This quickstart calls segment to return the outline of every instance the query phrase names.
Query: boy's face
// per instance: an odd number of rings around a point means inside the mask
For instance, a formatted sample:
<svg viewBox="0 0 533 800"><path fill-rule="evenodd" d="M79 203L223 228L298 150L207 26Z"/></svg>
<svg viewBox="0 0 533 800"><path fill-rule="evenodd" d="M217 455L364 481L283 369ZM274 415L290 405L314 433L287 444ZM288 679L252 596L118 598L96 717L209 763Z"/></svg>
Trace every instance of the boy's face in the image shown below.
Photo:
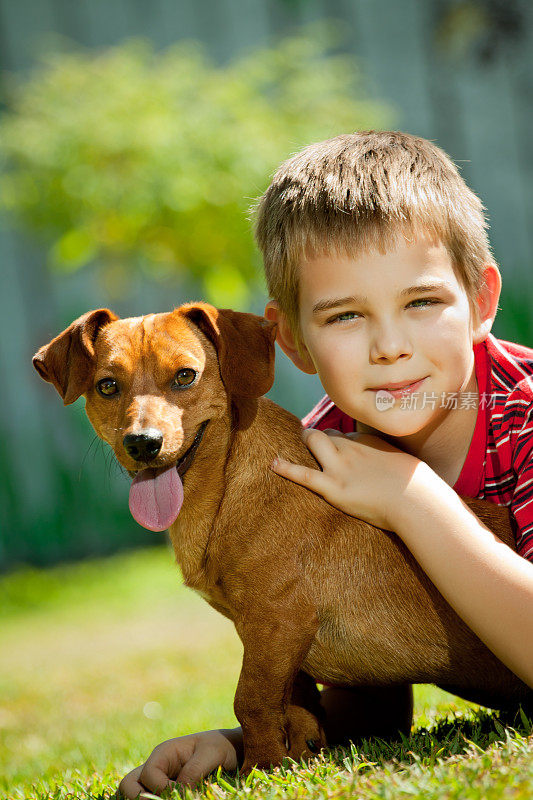
<svg viewBox="0 0 533 800"><path fill-rule="evenodd" d="M414 436L449 412L440 407L443 393L477 391L472 344L485 338L492 322L483 328L474 324L467 295L455 275L449 255L441 242L420 236L409 242L402 238L397 246L383 254L372 252L356 257L328 255L313 256L300 265L300 325L305 348L303 368L310 372L316 371L326 392L339 408L362 423L394 437ZM393 395L395 403L385 408L379 402L377 391L405 381L422 381L414 390L419 395L415 406L406 410L399 395ZM434 285L432 289L412 288L424 285ZM437 402L428 402L432 396Z"/></svg>

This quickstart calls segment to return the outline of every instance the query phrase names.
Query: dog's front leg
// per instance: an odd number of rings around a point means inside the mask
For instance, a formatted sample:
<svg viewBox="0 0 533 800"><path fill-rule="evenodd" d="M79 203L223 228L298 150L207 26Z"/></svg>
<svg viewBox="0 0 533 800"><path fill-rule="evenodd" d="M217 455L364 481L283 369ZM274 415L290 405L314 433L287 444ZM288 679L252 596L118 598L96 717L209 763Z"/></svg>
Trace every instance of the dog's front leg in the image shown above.
<svg viewBox="0 0 533 800"><path fill-rule="evenodd" d="M243 773L249 772L254 766L265 769L278 765L288 754L287 746L290 730L290 724L287 712L295 677L310 647L318 626L315 613L303 614L301 608L294 612L294 616L289 621L286 607L279 621L270 622L276 616L265 613L253 620L248 619L237 627L244 646L243 663L235 697L235 713L242 727L244 743L244 756Z"/></svg>

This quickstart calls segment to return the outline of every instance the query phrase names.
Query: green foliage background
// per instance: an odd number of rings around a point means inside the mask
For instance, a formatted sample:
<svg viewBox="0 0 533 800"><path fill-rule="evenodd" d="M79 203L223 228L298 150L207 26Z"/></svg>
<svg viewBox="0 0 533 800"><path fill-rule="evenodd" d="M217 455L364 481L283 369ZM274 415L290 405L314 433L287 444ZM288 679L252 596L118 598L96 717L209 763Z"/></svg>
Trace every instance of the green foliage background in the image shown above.
<svg viewBox="0 0 533 800"><path fill-rule="evenodd" d="M320 22L269 47L250 51L225 64L215 64L202 44L186 40L160 51L147 41L134 39L106 49L86 49L62 39L51 39L33 70L7 80L6 110L0 117L0 213L45 246L52 283L59 286L55 321L47 312L46 335L55 335L92 302L116 308L116 302L142 291L142 299L168 297L171 308L185 292L219 305L253 311L263 287L259 255L253 242L250 207L261 194L278 164L303 145L347 130L388 126L392 119L391 110L365 96L363 77L352 57L342 53L340 28ZM30 512L6 453L0 464L5 497L3 512L7 522L0 534L0 568L26 561L40 564L110 552L147 541L146 532L133 523L127 507L127 479L120 480L112 454L95 441L81 406L66 410L50 406L37 410L43 417L38 436L47 472L42 505ZM65 433L60 438L53 428L59 424ZM84 285L96 300L86 299ZM143 307L140 312L163 309ZM33 322L30 335L38 335Z"/></svg>
<svg viewBox="0 0 533 800"><path fill-rule="evenodd" d="M0 187L0 202L28 230L42 233L49 247L49 263L54 269L72 272L96 260L113 286L126 281L131 270L140 269L156 279L177 271L197 279L205 298L215 303L245 308L261 282L248 212L251 202L261 194L277 164L303 145L344 131L384 126L392 119L389 109L365 97L360 73L352 57L334 51L339 39L338 29L321 23L283 40L273 48L254 51L223 66L215 65L199 42L185 41L159 53L147 41L133 40L103 51L82 50L67 46L43 56L41 65L25 80L11 83L9 109L0 122L0 153L5 165Z"/></svg>

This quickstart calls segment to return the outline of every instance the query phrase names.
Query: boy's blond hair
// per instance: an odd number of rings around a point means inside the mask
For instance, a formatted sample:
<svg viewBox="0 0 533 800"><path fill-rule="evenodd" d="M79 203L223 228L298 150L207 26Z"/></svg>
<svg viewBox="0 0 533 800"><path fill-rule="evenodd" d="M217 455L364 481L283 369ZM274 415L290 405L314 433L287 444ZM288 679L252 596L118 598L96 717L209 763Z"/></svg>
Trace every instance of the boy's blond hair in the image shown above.
<svg viewBox="0 0 533 800"><path fill-rule="evenodd" d="M396 131L364 131L335 138L308 146L281 165L267 190L257 203L256 238L262 252L268 291L286 316L300 351L302 344L299 326L299 264L306 255L320 252L348 253L354 256L369 250L384 252L397 242L399 236L423 231L436 236L448 250L457 277L468 295L472 310L482 282L482 265L494 262L487 235L488 226L481 201L467 186L450 158L436 145L422 138Z"/></svg>

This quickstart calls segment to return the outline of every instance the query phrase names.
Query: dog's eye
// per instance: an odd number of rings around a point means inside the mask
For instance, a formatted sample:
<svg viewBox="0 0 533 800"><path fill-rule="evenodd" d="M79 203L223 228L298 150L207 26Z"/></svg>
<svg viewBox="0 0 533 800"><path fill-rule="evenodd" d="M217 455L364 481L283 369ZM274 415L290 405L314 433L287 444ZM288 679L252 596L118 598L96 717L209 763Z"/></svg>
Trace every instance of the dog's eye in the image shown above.
<svg viewBox="0 0 533 800"><path fill-rule="evenodd" d="M101 395L106 396L112 396L118 392L118 388L117 384L115 380L111 378L106 378L99 381L96 386L97 390Z"/></svg>
<svg viewBox="0 0 533 800"><path fill-rule="evenodd" d="M180 370L176 373L174 381L174 385L178 387L185 387L191 385L195 379L197 374L194 369L185 368Z"/></svg>

